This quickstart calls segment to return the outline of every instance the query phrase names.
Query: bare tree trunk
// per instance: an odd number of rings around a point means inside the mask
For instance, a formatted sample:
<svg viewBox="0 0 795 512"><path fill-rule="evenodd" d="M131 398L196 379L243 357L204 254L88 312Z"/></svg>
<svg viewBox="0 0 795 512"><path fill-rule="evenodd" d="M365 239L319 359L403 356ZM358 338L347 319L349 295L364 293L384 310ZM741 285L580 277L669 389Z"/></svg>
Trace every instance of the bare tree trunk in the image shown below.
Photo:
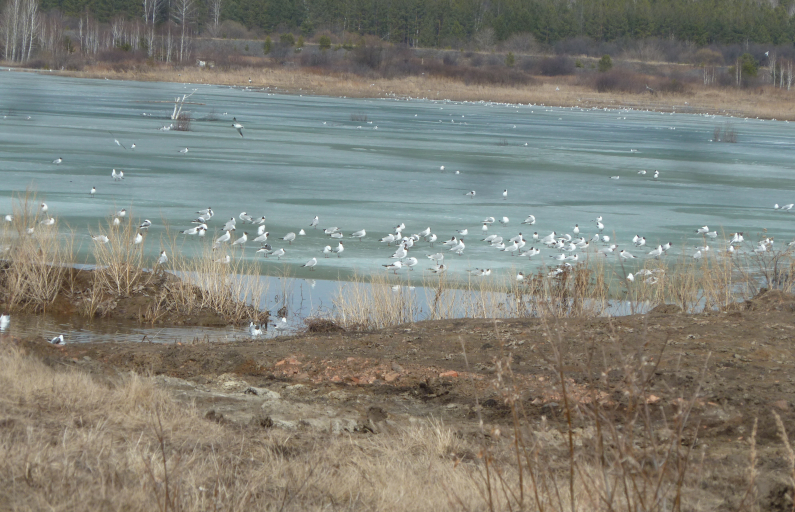
<svg viewBox="0 0 795 512"><path fill-rule="evenodd" d="M211 20L212 22L213 36L216 36L220 22L220 17L222 5L222 0L211 0L210 6Z"/></svg>
<svg viewBox="0 0 795 512"><path fill-rule="evenodd" d="M189 25L193 20L194 10L194 0L176 0L176 7L174 15L175 21L180 24L181 31L179 55L180 63L186 57L185 52L185 48L186 36L189 37L189 33L185 34L189 29Z"/></svg>
<svg viewBox="0 0 795 512"><path fill-rule="evenodd" d="M38 10L38 0L27 0L26 17L28 18L29 28L29 33L27 49L27 54L24 60L29 61L31 57L35 36L38 31L41 22Z"/></svg>

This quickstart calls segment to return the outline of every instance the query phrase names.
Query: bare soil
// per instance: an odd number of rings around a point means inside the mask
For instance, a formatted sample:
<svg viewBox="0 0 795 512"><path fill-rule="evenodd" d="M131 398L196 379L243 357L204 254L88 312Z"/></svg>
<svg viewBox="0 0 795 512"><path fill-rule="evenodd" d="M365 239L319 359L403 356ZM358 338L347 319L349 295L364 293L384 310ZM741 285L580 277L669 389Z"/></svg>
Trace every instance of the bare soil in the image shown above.
<svg viewBox="0 0 795 512"><path fill-rule="evenodd" d="M703 454L701 487L712 510L735 510L747 489L748 441L754 422L758 418L758 502L763 510L790 510L785 453L771 410L780 415L791 434L795 433L795 297L769 291L728 311L696 315L681 315L674 306L663 306L648 314L614 318L542 320L536 319L427 321L374 332L309 332L296 336L223 344L199 344L107 343L75 344L60 348L35 339L13 341L52 366L76 366L103 378L130 371L154 376L179 399L196 404L212 420L288 430L311 429L334 432L377 432L431 416L467 435L479 429L479 410L487 429L510 427L511 411L499 390L509 379L519 390L529 423L564 432L568 430L558 386L553 347L561 351L569 396L575 408L598 396L620 422L627 377L622 362L630 358L655 366L649 398L670 419L688 398L696 397L689 424L696 452ZM582 429L585 419L575 417L573 427ZM512 375L503 370L510 354Z"/></svg>

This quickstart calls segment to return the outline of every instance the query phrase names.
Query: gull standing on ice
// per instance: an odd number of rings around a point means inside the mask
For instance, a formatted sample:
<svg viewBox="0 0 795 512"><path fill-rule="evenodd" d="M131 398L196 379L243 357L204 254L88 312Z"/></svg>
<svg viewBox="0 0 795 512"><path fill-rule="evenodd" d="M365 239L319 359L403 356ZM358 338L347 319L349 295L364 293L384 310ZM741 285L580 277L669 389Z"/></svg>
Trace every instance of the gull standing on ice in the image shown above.
<svg viewBox="0 0 795 512"><path fill-rule="evenodd" d="M362 229L351 234L351 238L357 238L361 240L362 238L366 236L366 230L364 229Z"/></svg>
<svg viewBox="0 0 795 512"><path fill-rule="evenodd" d="M152 224L152 222L150 220L146 219L140 224L139 229L148 229Z"/></svg>
<svg viewBox="0 0 795 512"><path fill-rule="evenodd" d="M532 215L528 215L528 216L522 224L526 224L531 225L535 224L536 220L534 216Z"/></svg>
<svg viewBox="0 0 795 512"><path fill-rule="evenodd" d="M93 199L96 192L96 188L94 187L92 187L90 191L90 195Z"/></svg>
<svg viewBox="0 0 795 512"><path fill-rule="evenodd" d="M142 234L139 231L136 235L136 236L133 241L134 246L135 245L140 244L143 240Z"/></svg>
<svg viewBox="0 0 795 512"><path fill-rule="evenodd" d="M56 165L60 165L63 161L63 159L59 157L52 161L52 163Z"/></svg>
<svg viewBox="0 0 795 512"><path fill-rule="evenodd" d="M236 225L236 221L232 216L229 221L228 220L222 229L222 230L227 231L234 230Z"/></svg>
<svg viewBox="0 0 795 512"><path fill-rule="evenodd" d="M282 248L280 248L270 253L278 258L276 259L280 261L280 257L284 255L285 255L286 251Z"/></svg>
<svg viewBox="0 0 795 512"><path fill-rule="evenodd" d="M314 257L301 266L303 267L307 267L310 271L314 270L314 268L317 264L317 259Z"/></svg>
<svg viewBox="0 0 795 512"><path fill-rule="evenodd" d="M158 265L162 265L168 262L168 258L164 249L160 254L160 255L157 261Z"/></svg>
<svg viewBox="0 0 795 512"><path fill-rule="evenodd" d="M324 247L322 251L324 255L325 258L328 258L328 256L332 251L332 250L331 246L328 246L328 245Z"/></svg>
<svg viewBox="0 0 795 512"><path fill-rule="evenodd" d="M279 238L284 241L288 241L288 244L292 244L290 243L296 238L296 234L294 232L290 232L285 235L286 236Z"/></svg>
<svg viewBox="0 0 795 512"><path fill-rule="evenodd" d="M0 331L5 331L8 327L10 323L10 315L6 313L3 313L0 317Z"/></svg>
<svg viewBox="0 0 795 512"><path fill-rule="evenodd" d="M317 228L319 221L319 217L317 216L315 216L311 222L309 226L313 228L317 229Z"/></svg>
<svg viewBox="0 0 795 512"><path fill-rule="evenodd" d="M476 193L477 192L473 190L469 192L468 192L463 195L468 196L472 198L475 197Z"/></svg>
<svg viewBox="0 0 795 512"><path fill-rule="evenodd" d="M340 241L338 246L334 249L333 250L338 256L339 258L344 249L343 242Z"/></svg>
<svg viewBox="0 0 795 512"><path fill-rule="evenodd" d="M402 264L401 261L396 261L390 264L385 264L381 266L383 266L388 270L392 270L396 274L398 269L402 268Z"/></svg>
<svg viewBox="0 0 795 512"><path fill-rule="evenodd" d="M508 200L507 199L508 192L507 189L505 189L502 194L504 200Z"/></svg>
<svg viewBox="0 0 795 512"><path fill-rule="evenodd" d="M242 236L233 242L232 247L234 247L238 245L244 246L248 239L247 237L247 233L245 231Z"/></svg>

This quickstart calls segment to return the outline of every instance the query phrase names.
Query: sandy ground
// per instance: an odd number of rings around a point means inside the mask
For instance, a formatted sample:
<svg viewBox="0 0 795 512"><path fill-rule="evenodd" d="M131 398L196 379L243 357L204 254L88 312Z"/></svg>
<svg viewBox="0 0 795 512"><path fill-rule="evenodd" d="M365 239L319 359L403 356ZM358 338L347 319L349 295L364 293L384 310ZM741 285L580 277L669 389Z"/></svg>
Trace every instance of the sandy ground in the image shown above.
<svg viewBox="0 0 795 512"><path fill-rule="evenodd" d="M487 429L510 428L511 411L503 399L506 387L517 393L533 427L551 429L550 442L562 442L567 428L556 372L555 351L560 352L570 398L576 409L597 398L618 423L625 413L625 395L631 377L629 368L647 366L653 370L648 396L656 428L662 432L689 399L694 398L687 431L699 456L703 510L734 510L744 493L749 447L747 443L755 417L758 421L759 503L762 510L789 510L785 454L771 410L777 412L795 435L795 359L792 348L795 337L795 298L771 291L730 311L688 316L667 305L646 315L612 318L559 320L547 323L536 319L497 320L460 320L423 322L375 332L325 332L238 343L179 345L113 343L73 344L60 349L40 340L5 340L20 345L52 366L78 367L100 377L132 371L153 376L180 400L197 405L207 418L222 422L290 431L313 430L326 432L375 433L434 417L465 435L478 429L479 411ZM587 430L587 419L575 417L573 427ZM505 371L508 356L512 372Z"/></svg>

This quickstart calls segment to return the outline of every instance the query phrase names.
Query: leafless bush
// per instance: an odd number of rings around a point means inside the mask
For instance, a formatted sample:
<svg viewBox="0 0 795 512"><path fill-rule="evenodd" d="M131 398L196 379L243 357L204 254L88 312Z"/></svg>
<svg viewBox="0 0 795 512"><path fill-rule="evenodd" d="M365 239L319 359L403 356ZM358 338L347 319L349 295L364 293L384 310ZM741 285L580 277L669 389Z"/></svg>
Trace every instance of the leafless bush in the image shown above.
<svg viewBox="0 0 795 512"><path fill-rule="evenodd" d="M614 92L641 93L646 90L646 85L644 80L639 76L627 70L621 69L614 69L603 73L599 73L593 78L592 87L599 92Z"/></svg>
<svg viewBox="0 0 795 512"><path fill-rule="evenodd" d="M174 125L174 129L178 131L191 131L191 127L192 117L189 112L181 112L178 116Z"/></svg>
<svg viewBox="0 0 795 512"><path fill-rule="evenodd" d="M563 56L557 56L553 57L545 58L538 64L538 71L540 75L550 76L569 75L574 73L575 69L575 65L569 57Z"/></svg>
<svg viewBox="0 0 795 512"><path fill-rule="evenodd" d="M355 113L350 115L350 120L356 122L367 122L368 120L368 116L364 114L359 113Z"/></svg>

